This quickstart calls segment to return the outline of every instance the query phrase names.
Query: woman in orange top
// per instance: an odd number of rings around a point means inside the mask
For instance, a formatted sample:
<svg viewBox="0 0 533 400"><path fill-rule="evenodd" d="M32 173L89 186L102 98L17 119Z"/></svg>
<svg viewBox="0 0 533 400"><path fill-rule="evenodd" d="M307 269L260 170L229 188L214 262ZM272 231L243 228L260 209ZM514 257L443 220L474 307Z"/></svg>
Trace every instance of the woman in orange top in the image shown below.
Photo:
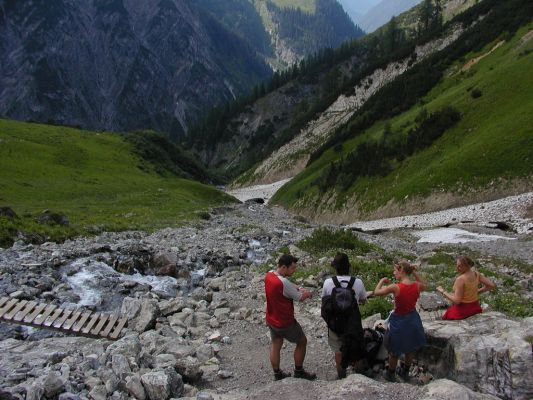
<svg viewBox="0 0 533 400"><path fill-rule="evenodd" d="M446 299L450 300L453 304L445 313L442 318L445 320L457 320L464 319L468 317L482 312L478 298L478 294L491 290L495 288L495 284L482 274L471 269L474 265L473 261L468 257L464 256L457 257L456 268L459 275L454 282L453 293L447 293L440 285L436 290L442 294Z"/></svg>

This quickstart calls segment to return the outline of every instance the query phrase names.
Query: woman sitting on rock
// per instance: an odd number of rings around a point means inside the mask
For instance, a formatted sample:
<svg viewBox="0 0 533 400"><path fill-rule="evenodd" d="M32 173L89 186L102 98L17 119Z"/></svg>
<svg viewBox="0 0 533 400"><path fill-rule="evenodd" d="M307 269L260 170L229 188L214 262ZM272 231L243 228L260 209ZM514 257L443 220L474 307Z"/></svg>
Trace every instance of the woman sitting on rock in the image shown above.
<svg viewBox="0 0 533 400"><path fill-rule="evenodd" d="M474 263L468 256L459 256L456 262L456 269L459 274L454 283L453 289L453 293L447 293L440 285L436 290L442 294L446 299L450 300L453 304L445 313L442 318L445 320L457 320L464 319L468 317L482 312L478 298L478 294L491 290L495 288L495 284L481 273L472 270Z"/></svg>
<svg viewBox="0 0 533 400"><path fill-rule="evenodd" d="M395 307L389 318L389 335L387 348L389 352L389 365L386 374L387 381L394 381L398 359L403 353L405 356L405 364L400 371L400 375L404 381L409 381L409 370L416 351L426 345L426 338L420 317L415 307L421 291L425 290L427 286L425 282L418 274L416 270L416 266L411 264L407 261L402 261L394 265L394 269L393 273L397 282L384 287L382 286L390 281L388 278L382 278L378 283L373 293L374 295L381 296L392 294L394 295ZM415 281L410 280L410 276L414 277Z"/></svg>

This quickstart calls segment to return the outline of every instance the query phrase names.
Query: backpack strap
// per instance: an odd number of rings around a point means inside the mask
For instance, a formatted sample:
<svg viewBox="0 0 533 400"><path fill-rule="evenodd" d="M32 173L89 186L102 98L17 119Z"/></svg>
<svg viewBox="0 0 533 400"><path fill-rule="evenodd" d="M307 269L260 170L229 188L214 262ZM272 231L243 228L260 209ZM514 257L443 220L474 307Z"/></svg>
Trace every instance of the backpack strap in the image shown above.
<svg viewBox="0 0 533 400"><path fill-rule="evenodd" d="M332 279L333 282L336 287L343 287L338 279L337 276L333 276ZM349 281L347 287L348 288L353 288L356 278L352 276ZM342 281L345 282L347 281Z"/></svg>
<svg viewBox="0 0 533 400"><path fill-rule="evenodd" d="M350 279L349 284L348 282L348 287L352 289L353 289L353 286L355 283L356 278L352 276Z"/></svg>

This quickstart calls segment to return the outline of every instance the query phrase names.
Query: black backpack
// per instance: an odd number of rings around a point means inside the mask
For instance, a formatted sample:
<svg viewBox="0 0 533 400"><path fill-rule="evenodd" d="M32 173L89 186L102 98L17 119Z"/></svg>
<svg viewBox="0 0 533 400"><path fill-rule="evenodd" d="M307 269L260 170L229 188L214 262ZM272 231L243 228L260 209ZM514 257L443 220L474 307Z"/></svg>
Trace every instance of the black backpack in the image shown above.
<svg viewBox="0 0 533 400"><path fill-rule="evenodd" d="M331 295L322 297L321 317L326 321L329 328L337 334L341 335L345 334L350 323L358 320L360 325L361 318L357 300L353 288L355 281L355 277L351 277L346 287L343 287L335 275L332 279L335 286L332 290Z"/></svg>
<svg viewBox="0 0 533 400"><path fill-rule="evenodd" d="M342 358L341 365L344 369L350 364L366 357L365 345L363 335L363 331L360 312L353 288L356 279L352 276L346 287L343 287L336 277L331 278L335 286L332 290L331 295L322 297L321 315L330 329L342 338L343 342L341 348Z"/></svg>

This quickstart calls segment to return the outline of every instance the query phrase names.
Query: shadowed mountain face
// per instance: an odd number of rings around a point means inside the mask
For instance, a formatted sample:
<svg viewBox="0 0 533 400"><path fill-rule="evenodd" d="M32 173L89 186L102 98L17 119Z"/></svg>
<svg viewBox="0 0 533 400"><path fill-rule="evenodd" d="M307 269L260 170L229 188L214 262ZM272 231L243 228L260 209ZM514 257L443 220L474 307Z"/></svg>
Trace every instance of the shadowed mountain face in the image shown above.
<svg viewBox="0 0 533 400"><path fill-rule="evenodd" d="M186 131L188 125L202 115L207 107L232 98L249 89L250 85L271 75L271 70L247 44L206 13L194 8L186 0L38 0L34 1L0 0L0 115L12 118L77 125L93 129L129 130L151 128L179 135Z"/></svg>

